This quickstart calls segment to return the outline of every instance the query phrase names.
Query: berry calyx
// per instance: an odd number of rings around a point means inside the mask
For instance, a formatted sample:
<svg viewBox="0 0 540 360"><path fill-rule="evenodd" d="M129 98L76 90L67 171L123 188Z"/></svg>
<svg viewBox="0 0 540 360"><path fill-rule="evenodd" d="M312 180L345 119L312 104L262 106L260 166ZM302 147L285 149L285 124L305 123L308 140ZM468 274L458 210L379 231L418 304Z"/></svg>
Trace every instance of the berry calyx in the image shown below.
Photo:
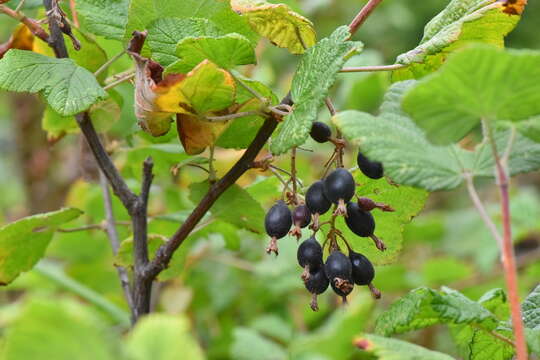
<svg viewBox="0 0 540 360"><path fill-rule="evenodd" d="M355 192L355 182L353 177L347 169L339 168L328 175L324 180L324 193L327 199L338 206L335 212L336 215L347 215L346 205L345 204L351 200Z"/></svg>
<svg viewBox="0 0 540 360"><path fill-rule="evenodd" d="M318 230L318 222L319 216L325 213L329 210L331 206L331 202L327 199L324 193L324 183L321 181L316 181L307 190L305 199L306 205L310 211L313 215L313 224L312 226L314 230Z"/></svg>
<svg viewBox="0 0 540 360"><path fill-rule="evenodd" d="M277 239L283 238L289 231L292 225L292 214L283 200L278 200L270 209L266 215L265 220L265 227L267 234L272 238L266 250L269 253L273 252L278 255Z"/></svg>
<svg viewBox="0 0 540 360"><path fill-rule="evenodd" d="M383 177L384 173L383 166L381 162L371 161L365 156L360 152L358 152L357 159L357 165L364 175L372 179L379 179Z"/></svg>
<svg viewBox="0 0 540 360"><path fill-rule="evenodd" d="M350 230L357 235L363 237L370 237L374 242L377 248L382 251L386 250L386 246L378 237L374 235L375 226L375 222L373 217L371 213L363 210L359 207L358 203L351 202L347 204L347 216L345 221Z"/></svg>
<svg viewBox="0 0 540 360"><path fill-rule="evenodd" d="M308 226L311 220L311 213L306 205L299 205L293 210L292 214L294 227L289 234L296 236L298 240L301 236L301 228Z"/></svg>
<svg viewBox="0 0 540 360"><path fill-rule="evenodd" d="M346 297L352 290L354 286L352 278L352 265L348 257L336 249L328 257L324 267L331 286L335 293L342 297L344 302L346 302Z"/></svg>
<svg viewBox="0 0 540 360"><path fill-rule="evenodd" d="M310 135L312 139L319 143L323 143L327 142L330 138L332 133L330 127L326 124L325 123L317 121L313 123L310 131Z"/></svg>

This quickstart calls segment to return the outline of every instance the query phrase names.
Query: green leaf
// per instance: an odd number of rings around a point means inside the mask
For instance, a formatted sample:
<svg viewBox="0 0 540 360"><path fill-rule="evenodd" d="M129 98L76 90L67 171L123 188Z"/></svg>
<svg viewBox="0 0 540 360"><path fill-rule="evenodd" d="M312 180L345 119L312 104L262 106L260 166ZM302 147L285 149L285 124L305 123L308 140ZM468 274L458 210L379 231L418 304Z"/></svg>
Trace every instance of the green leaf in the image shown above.
<svg viewBox="0 0 540 360"><path fill-rule="evenodd" d="M176 18L160 18L150 24L148 30L147 43L152 54L152 58L165 67L180 59L176 54L176 49L178 42L188 37L209 36L218 36L220 33L217 27L207 19L199 18L188 18L184 19Z"/></svg>
<svg viewBox="0 0 540 360"><path fill-rule="evenodd" d="M232 122L220 136L216 143L220 147L226 148L243 149L247 148L255 137L264 120L261 116L248 116L233 120ZM237 91L236 96L236 102L243 105L236 112L253 111L260 109L261 102L241 85L237 83L236 87ZM278 103L278 99L271 89L262 83L257 81L242 77L239 73L234 76L238 78L245 84L256 91L267 100L269 104L274 105Z"/></svg>
<svg viewBox="0 0 540 360"><path fill-rule="evenodd" d="M457 291L445 287L441 291L437 291L423 287L411 291L397 301L385 312L376 320L376 333L387 336L402 333L423 328L437 324L463 324L474 325L488 330L492 330L496 328L499 322L494 315L480 304L469 299Z"/></svg>
<svg viewBox="0 0 540 360"><path fill-rule="evenodd" d="M107 94L99 85L92 73L85 69L76 65L72 59L56 59L27 51L12 49L0 61L0 88L11 91L21 92L42 93L51 107L62 116L73 115L87 109L97 101L106 98Z"/></svg>
<svg viewBox="0 0 540 360"><path fill-rule="evenodd" d="M210 210L211 214L217 218L241 228L249 230L256 233L263 233L264 229L263 225L265 213L261 205L252 198L247 191L235 184L225 191L215 203ZM209 187L208 182L194 183L190 185L190 198L194 203L198 203L208 191Z"/></svg>
<svg viewBox="0 0 540 360"><path fill-rule="evenodd" d="M236 33L243 35L255 43L257 36L250 28L246 20L241 17L232 10L228 1L214 0L132 0L130 4L128 15L128 20L124 37L126 40L131 38L132 32L136 30L142 31L148 28L150 23L161 18L171 17L184 19L189 18L204 18L212 21L223 34Z"/></svg>
<svg viewBox="0 0 540 360"><path fill-rule="evenodd" d="M341 26L329 37L321 40L304 54L292 81L291 95L295 105L293 113L287 116L277 131L277 135L273 140L270 148L273 154L278 155L284 153L293 147L302 145L307 139L313 122L316 118L319 106L323 103L328 94L329 88L334 84L337 74L345 62L347 56L354 50L359 48L358 44L347 40L351 34L347 26Z"/></svg>
<svg viewBox="0 0 540 360"><path fill-rule="evenodd" d="M376 359L385 360L454 360L451 356L438 352L432 351L417 345L396 339L386 338L379 336L370 334L366 334L356 338L353 343L360 349L376 357Z"/></svg>
<svg viewBox="0 0 540 360"><path fill-rule="evenodd" d="M431 191L455 188L463 182L463 174L467 172L476 177L494 177L494 162L489 144L485 142L478 145L474 151L465 150L457 145L443 146L435 146L428 142L423 133L400 109L400 101L403 95L416 82L407 81L394 84L387 93L378 117L358 111L347 111L339 113L331 120L342 131L346 139L353 145L358 145L363 153L369 158L383 163L386 175L401 184L420 187ZM509 162L511 175L531 171L540 168L540 147L532 141L518 134L514 140ZM505 151L511 135L509 131L498 131L494 136L499 151Z"/></svg>
<svg viewBox="0 0 540 360"><path fill-rule="evenodd" d="M537 116L526 120L520 121L517 123L511 123L511 125L515 126L518 131L523 135L536 142L540 142L540 116Z"/></svg>
<svg viewBox="0 0 540 360"><path fill-rule="evenodd" d="M66 360L77 359L84 360L110 360L118 358L118 354L113 353L111 337L100 318L90 311L90 308L72 300L56 299L44 299L32 297L30 302L24 305L22 312L6 332L2 355L2 359L7 360L45 359Z"/></svg>
<svg viewBox="0 0 540 360"><path fill-rule="evenodd" d="M438 69L445 61L448 54L473 42L487 43L501 48L504 47L504 38L516 25L520 19L524 4L506 0L501 1L489 0L452 0L447 7L427 24L424 30L424 36L419 45L414 49L397 57L396 62L410 66L393 72L393 77L395 81L421 77Z"/></svg>
<svg viewBox="0 0 540 360"><path fill-rule="evenodd" d="M464 359L485 360L508 360L512 359L515 353L514 347L483 330L473 328L469 326L453 326L451 329L452 336L459 352ZM512 337L512 332L507 330L505 331L500 330L495 332L510 339Z"/></svg>
<svg viewBox="0 0 540 360"><path fill-rule="evenodd" d="M7 285L12 281L22 272L30 270L39 260L43 255L52 238L54 232L59 225L70 221L80 216L83 212L74 208L65 208L57 211L30 216L8 224L0 228L0 285Z"/></svg>
<svg viewBox="0 0 540 360"><path fill-rule="evenodd" d="M110 96L106 99L91 106L88 112L97 131L100 132L106 132L114 123L120 119L121 112L121 108L118 102L122 103L122 98L112 89L108 92ZM46 106L42 120L42 129L46 131L48 139L54 141L66 134L75 133L79 131L76 120L73 116L62 116L55 112L50 106Z"/></svg>
<svg viewBox="0 0 540 360"><path fill-rule="evenodd" d="M292 54L301 54L305 52L304 46L308 48L314 45L316 41L316 35L311 21L291 10L289 6L285 4L274 4L261 0L231 0L232 7L236 12L240 13L247 18L249 23L254 30L261 35L267 38L274 44L283 48L287 48Z"/></svg>
<svg viewBox="0 0 540 360"><path fill-rule="evenodd" d="M358 185L356 195L369 198L374 201L384 203L394 208L395 212L384 212L380 210L371 211L376 223L374 234L384 242L387 247L386 251L382 252L377 249L371 239L355 235L346 225L343 217L337 217L336 226L340 229L352 248L368 257L374 263L379 265L393 263L400 252L402 247L404 226L421 211L428 196L427 191L407 186L399 186L389 183L385 178L377 180L369 179L358 170L354 174L355 181ZM321 218L321 222L330 220L331 213L327 213Z"/></svg>
<svg viewBox="0 0 540 360"><path fill-rule="evenodd" d="M540 285L538 285L526 298L523 302L522 307L522 314L524 322L527 328L535 330L540 330Z"/></svg>
<svg viewBox="0 0 540 360"><path fill-rule="evenodd" d="M284 360L288 358L284 349L278 344L260 335L256 330L240 327L234 330L234 339L230 349L230 357L237 360Z"/></svg>
<svg viewBox="0 0 540 360"><path fill-rule="evenodd" d="M190 333L190 327L188 319L184 316L164 314L150 314L141 319L128 337L126 344L127 355L130 360L146 360L150 359L159 360L173 360L179 357L192 360L202 360L205 358L202 350Z"/></svg>
<svg viewBox="0 0 540 360"><path fill-rule="evenodd" d="M104 36L106 38L117 40L122 40L124 34L127 21L127 15L129 4L129 0L78 0L76 3L76 9L81 16L81 20L83 28L96 35Z"/></svg>
<svg viewBox="0 0 540 360"><path fill-rule="evenodd" d="M238 65L254 64L256 61L254 49L252 43L245 37L235 33L217 37L189 37L185 38L178 43L176 50L176 55L179 59L165 69L165 73L186 73L192 69L203 60L208 59L224 69L230 69Z"/></svg>
<svg viewBox="0 0 540 360"><path fill-rule="evenodd" d="M429 140L437 144L449 144L463 138L484 119L491 121L500 120L520 121L540 113L540 51L509 50L505 51L494 48L482 46L463 50L451 56L439 72L421 81L404 96L403 107L426 133Z"/></svg>

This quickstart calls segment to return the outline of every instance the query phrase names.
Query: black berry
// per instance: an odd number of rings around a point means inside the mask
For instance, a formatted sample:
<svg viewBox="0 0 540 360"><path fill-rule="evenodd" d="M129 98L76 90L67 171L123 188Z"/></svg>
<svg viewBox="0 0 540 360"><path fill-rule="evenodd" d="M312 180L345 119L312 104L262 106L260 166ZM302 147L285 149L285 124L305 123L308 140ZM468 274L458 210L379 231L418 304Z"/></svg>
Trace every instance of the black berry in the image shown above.
<svg viewBox="0 0 540 360"><path fill-rule="evenodd" d="M325 266L325 271L332 287L335 293L343 297L344 302L346 302L346 297L352 290L354 286L352 279L352 265L348 257L339 251L333 251L327 259Z"/></svg>
<svg viewBox="0 0 540 360"><path fill-rule="evenodd" d="M362 173L368 177L372 179L379 179L383 177L384 172L382 163L374 161L371 161L365 156L360 152L358 152L357 161L358 166Z"/></svg>
<svg viewBox="0 0 540 360"><path fill-rule="evenodd" d="M315 142L323 143L328 141L331 136L331 130L329 126L324 123L320 122L314 122L311 128L310 135Z"/></svg>
<svg viewBox="0 0 540 360"><path fill-rule="evenodd" d="M355 182L353 176L345 169L339 168L335 170L324 179L324 193L327 199L336 204L338 204L338 209L336 210L336 214L346 214L345 204L351 200L355 192Z"/></svg>
<svg viewBox="0 0 540 360"><path fill-rule="evenodd" d="M316 231L318 228L318 222L319 216L327 212L331 208L331 203L324 194L324 185L322 181L317 181L308 188L305 199L306 205L312 214L314 215L313 220L313 227Z"/></svg>
<svg viewBox="0 0 540 360"><path fill-rule="evenodd" d="M374 242L377 248L382 251L386 250L386 246L378 237L374 235L375 227L375 222L373 217L371 213L367 211L362 210L358 204L354 202L349 202L347 205L347 216L345 219L347 225L352 232L359 236L364 237L370 237Z"/></svg>
<svg viewBox="0 0 540 360"><path fill-rule="evenodd" d="M314 271L309 271L309 277L304 279L304 284L307 290L312 294L312 298L310 306L313 311L317 311L319 310L318 306L317 295L325 292L329 285L329 281L325 273L324 267L321 266Z"/></svg>
<svg viewBox="0 0 540 360"><path fill-rule="evenodd" d="M313 294L320 294L326 291L329 285L329 281L324 271L324 267L321 267L314 271L310 271L310 276L305 282L305 286L308 291Z"/></svg>
<svg viewBox="0 0 540 360"><path fill-rule="evenodd" d="M368 285L374 280L375 273L373 266L369 259L363 255L350 250L349 253L349 258L351 262L352 266L352 278L355 284L360 285Z"/></svg>
<svg viewBox="0 0 540 360"><path fill-rule="evenodd" d="M349 202L347 205L347 216L345 220L347 225L352 232L359 236L363 237L367 237L373 234L375 229L375 222L373 217L371 213L367 211L362 210L357 203Z"/></svg>
<svg viewBox="0 0 540 360"><path fill-rule="evenodd" d="M322 267L323 261L323 251L321 246L319 242L313 236L308 239L302 242L298 248L297 255L297 259L300 266L304 268L304 267L309 266L309 269L312 270L317 268Z"/></svg>
<svg viewBox="0 0 540 360"><path fill-rule="evenodd" d="M272 239L266 251L269 253L272 252L278 253L277 242L276 240L286 236L290 229L292 225L292 216L291 212L283 200L279 200L276 204L272 206L266 215L265 220L265 228L268 235L272 237Z"/></svg>
<svg viewBox="0 0 540 360"><path fill-rule="evenodd" d="M306 205L299 205L294 209L292 213L294 228L290 234L295 236L299 239L301 236L301 228L308 226L311 220L311 213Z"/></svg>

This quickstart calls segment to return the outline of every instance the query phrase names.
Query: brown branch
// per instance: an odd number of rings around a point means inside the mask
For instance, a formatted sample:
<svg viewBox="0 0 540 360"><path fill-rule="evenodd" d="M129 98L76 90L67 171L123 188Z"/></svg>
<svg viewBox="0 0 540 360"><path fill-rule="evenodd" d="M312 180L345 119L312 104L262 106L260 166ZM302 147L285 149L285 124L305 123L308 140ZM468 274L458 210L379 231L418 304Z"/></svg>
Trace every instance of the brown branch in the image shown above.
<svg viewBox="0 0 540 360"><path fill-rule="evenodd" d="M349 30L351 34L351 38L355 34L360 27L367 19L370 15L375 9L383 0L369 0L368 2L360 11L352 21L349 26Z"/></svg>
<svg viewBox="0 0 540 360"><path fill-rule="evenodd" d="M37 21L24 15L22 12L14 10L10 8L5 5L0 5L0 12L1 12L11 17L24 24L30 31L33 35L37 37L46 42L50 41L49 40L49 35L45 29L43 29Z"/></svg>

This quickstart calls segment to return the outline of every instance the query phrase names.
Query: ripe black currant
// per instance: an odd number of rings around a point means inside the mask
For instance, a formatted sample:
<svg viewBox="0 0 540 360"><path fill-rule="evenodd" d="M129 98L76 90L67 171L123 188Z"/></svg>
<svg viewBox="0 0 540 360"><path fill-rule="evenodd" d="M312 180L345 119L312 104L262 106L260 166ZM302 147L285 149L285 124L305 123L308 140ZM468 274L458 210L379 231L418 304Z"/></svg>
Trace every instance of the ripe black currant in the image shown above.
<svg viewBox="0 0 540 360"><path fill-rule="evenodd" d="M313 236L308 239L302 242L298 248L297 253L297 258L298 262L301 267L306 269L306 274L302 276L307 278L307 271L313 270L322 266L323 264L323 251L321 246L319 242Z"/></svg>
<svg viewBox="0 0 540 360"><path fill-rule="evenodd" d="M327 277L324 268L322 266L317 269L308 273L310 274L308 278L304 280L304 284L306 288L312 295L312 300L310 305L313 311L318 311L317 295L325 292L329 285L329 281Z"/></svg>
<svg viewBox="0 0 540 360"><path fill-rule="evenodd" d="M272 238L269 245L266 249L267 253L273 252L277 255L278 253L277 240L287 235L292 225L292 214L285 202L279 199L270 209L266 215L265 220L265 228L268 235Z"/></svg>
<svg viewBox="0 0 540 360"><path fill-rule="evenodd" d="M293 210L292 214L294 227L290 234L296 236L298 240L301 236L301 228L308 226L311 220L311 213L306 205L299 205Z"/></svg>
<svg viewBox="0 0 540 360"><path fill-rule="evenodd" d="M372 179L379 179L383 177L384 172L382 163L374 161L371 161L365 156L360 152L358 152L357 161L358 166L362 173L368 177Z"/></svg>
<svg viewBox="0 0 540 360"><path fill-rule="evenodd" d="M311 128L310 135L315 142L323 143L328 141L331 136L331 131L330 127L326 124L325 123L317 121L313 123Z"/></svg>
<svg viewBox="0 0 540 360"><path fill-rule="evenodd" d="M352 290L354 286L352 278L352 265L349 258L339 251L335 250L328 257L325 264L325 272L335 293L342 296L344 302L346 302L346 297Z"/></svg>
<svg viewBox="0 0 540 360"><path fill-rule="evenodd" d="M355 284L360 285L367 285L372 293L373 297L377 299L381 297L380 291L373 286L372 282L375 275L375 271L373 266L369 259L363 255L355 252L349 249L349 258L351 262L352 266L352 278Z"/></svg>
<svg viewBox="0 0 540 360"><path fill-rule="evenodd" d="M324 185L322 181L317 181L308 188L306 195L306 205L310 211L314 215L313 222L313 227L316 231L318 228L318 220L319 216L327 212L331 208L331 203L324 194Z"/></svg>
<svg viewBox="0 0 540 360"><path fill-rule="evenodd" d="M335 204L339 204L335 214L346 214L346 208L345 204L351 200L355 192L355 182L353 177L347 169L339 168L335 170L324 179L324 193L328 200L329 200Z"/></svg>
<svg viewBox="0 0 540 360"><path fill-rule="evenodd" d="M367 211L362 210L358 204L359 203L349 202L347 205L347 215L348 215L345 219L347 225L352 232L359 236L364 237L370 237L374 241L376 246L379 250L384 251L386 247L383 242L374 235L375 226L375 222L373 217L371 213Z"/></svg>

